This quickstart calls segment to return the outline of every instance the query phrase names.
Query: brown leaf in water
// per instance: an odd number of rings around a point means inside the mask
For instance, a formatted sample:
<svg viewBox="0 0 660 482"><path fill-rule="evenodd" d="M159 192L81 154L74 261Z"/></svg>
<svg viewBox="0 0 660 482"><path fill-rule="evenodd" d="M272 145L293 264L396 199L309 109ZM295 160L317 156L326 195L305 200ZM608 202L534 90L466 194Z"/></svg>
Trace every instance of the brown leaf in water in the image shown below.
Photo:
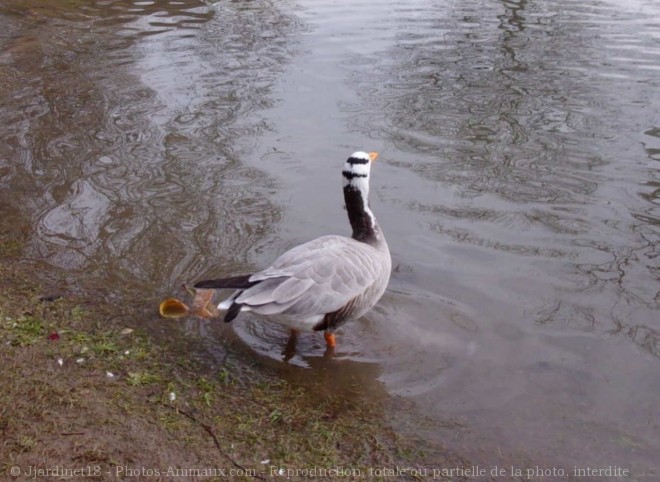
<svg viewBox="0 0 660 482"><path fill-rule="evenodd" d="M159 313L161 317L168 318L178 318L182 317L186 315L190 312L189 308L182 302L174 298L168 298L160 303L159 308Z"/></svg>

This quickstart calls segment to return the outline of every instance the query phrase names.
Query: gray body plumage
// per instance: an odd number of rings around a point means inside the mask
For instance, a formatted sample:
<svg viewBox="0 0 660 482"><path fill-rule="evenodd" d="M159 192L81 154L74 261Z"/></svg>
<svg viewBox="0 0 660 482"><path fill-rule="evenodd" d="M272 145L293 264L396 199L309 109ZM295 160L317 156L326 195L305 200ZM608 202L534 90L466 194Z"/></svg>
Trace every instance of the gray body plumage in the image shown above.
<svg viewBox="0 0 660 482"><path fill-rule="evenodd" d="M284 253L268 268L249 276L249 282L259 282L246 290L238 290L218 307L226 310L234 303L240 304L242 311L251 311L298 330L334 329L348 319L358 318L370 310L381 297L387 287L391 270L391 260L387 244L382 235L380 241L373 245L342 236L331 235L318 238L298 246Z"/></svg>
<svg viewBox="0 0 660 482"><path fill-rule="evenodd" d="M391 259L387 243L368 204L370 166L378 153L355 152L346 162L342 171L344 196L350 223L353 229L352 237L333 235L321 237L295 247L281 255L270 267L250 275L202 281L196 284L196 288L235 289L233 294L217 306L227 311L224 321L230 321L242 311L253 312L285 325L295 330L325 330L327 334L349 319L359 318L372 308L385 292L391 272Z"/></svg>

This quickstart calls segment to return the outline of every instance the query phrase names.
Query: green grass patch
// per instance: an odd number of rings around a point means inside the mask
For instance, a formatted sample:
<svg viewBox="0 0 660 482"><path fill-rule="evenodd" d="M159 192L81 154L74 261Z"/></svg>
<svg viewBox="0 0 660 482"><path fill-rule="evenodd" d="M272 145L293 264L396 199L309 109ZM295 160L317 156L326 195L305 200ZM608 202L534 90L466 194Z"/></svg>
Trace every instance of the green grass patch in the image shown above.
<svg viewBox="0 0 660 482"><path fill-rule="evenodd" d="M43 288L0 261L0 337L5 341L0 347L0 432L4 441L0 446L0 473L14 466L41 466L45 453L53 464L73 467L83 462L100 466L104 475L94 480L112 480L117 467L179 466L192 463L200 467L239 467L256 471L258 478L269 479L267 465L293 468L342 466L365 470L373 466L422 466L428 462L416 442L397 435L386 422L384 401L359 388L345 388L338 394L322 381L315 382L311 376L301 382L287 381L253 359L243 362L240 355L228 352L227 361L220 366L197 355L204 341L175 334L155 341L131 323L130 309L120 325L116 320L116 307L71 296L42 298ZM445 453L432 460L436 466L448 459ZM232 480L256 480L238 476ZM92 294L90 300L100 299Z"/></svg>

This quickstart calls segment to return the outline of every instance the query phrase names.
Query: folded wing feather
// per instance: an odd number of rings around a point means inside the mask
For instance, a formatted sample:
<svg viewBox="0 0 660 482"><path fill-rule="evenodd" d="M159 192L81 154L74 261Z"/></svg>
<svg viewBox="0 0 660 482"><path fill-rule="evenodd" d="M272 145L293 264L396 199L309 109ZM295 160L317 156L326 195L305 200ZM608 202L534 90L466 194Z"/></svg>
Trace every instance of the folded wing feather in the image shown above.
<svg viewBox="0 0 660 482"><path fill-rule="evenodd" d="M236 302L244 305L252 311L265 315L281 314L297 318L311 317L339 310L351 300L360 295L374 283L383 267L378 265L378 257L373 247L346 237L336 236L325 236L296 247L280 256L271 267L250 277L250 281L264 280L245 290L236 298Z"/></svg>

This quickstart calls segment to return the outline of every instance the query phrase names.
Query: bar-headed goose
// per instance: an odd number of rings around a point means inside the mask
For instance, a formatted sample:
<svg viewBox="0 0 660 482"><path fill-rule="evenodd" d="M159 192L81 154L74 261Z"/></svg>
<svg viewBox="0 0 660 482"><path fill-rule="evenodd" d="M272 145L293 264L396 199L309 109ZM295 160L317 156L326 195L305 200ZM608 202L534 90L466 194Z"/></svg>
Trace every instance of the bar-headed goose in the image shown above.
<svg viewBox="0 0 660 482"><path fill-rule="evenodd" d="M387 286L391 271L391 258L387 243L368 202L370 168L378 153L355 152L346 161L342 169L344 198L352 231L352 237L333 235L323 236L293 248L277 258L271 266L254 274L202 281L195 284L195 288L212 289L235 289L233 294L217 306L227 312L223 321L230 322L242 311L253 312L289 327L293 330L316 331L324 330L325 341L330 349L335 346L334 330L347 320L359 318L372 308L382 296Z"/></svg>

